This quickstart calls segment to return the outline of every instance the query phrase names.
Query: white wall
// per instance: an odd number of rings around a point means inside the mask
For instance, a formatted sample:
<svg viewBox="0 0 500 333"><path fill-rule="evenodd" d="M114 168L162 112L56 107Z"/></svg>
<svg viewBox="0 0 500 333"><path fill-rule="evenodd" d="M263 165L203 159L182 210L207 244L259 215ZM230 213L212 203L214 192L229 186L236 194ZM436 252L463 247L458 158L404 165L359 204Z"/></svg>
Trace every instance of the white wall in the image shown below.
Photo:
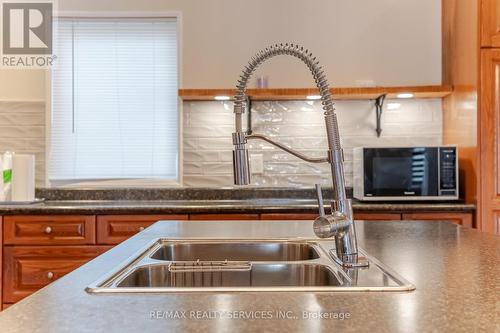
<svg viewBox="0 0 500 333"><path fill-rule="evenodd" d="M352 86L359 80L373 80L378 85L416 85L441 83L441 0L251 0L65 0L58 0L60 11L181 11L183 22L183 63L182 72L184 88L218 88L233 87L243 65L253 53L274 42L293 41L308 47L322 62L332 85L341 86ZM44 88L43 74L38 71L0 71L0 99L38 99L43 96ZM269 76L270 87L305 87L312 86L311 78L304 66L298 65L298 60L282 58L273 60L262 67L260 73Z"/></svg>
<svg viewBox="0 0 500 333"><path fill-rule="evenodd" d="M43 101L46 99L45 80L45 74L43 70L22 70L12 69L6 70L0 69L0 101Z"/></svg>

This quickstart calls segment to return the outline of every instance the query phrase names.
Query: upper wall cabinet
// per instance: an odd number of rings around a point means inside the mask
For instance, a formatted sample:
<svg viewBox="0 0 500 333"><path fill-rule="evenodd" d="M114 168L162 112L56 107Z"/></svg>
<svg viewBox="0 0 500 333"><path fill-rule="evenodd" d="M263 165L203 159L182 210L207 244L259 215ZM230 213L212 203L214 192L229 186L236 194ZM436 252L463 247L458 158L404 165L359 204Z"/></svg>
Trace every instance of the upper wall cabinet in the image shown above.
<svg viewBox="0 0 500 333"><path fill-rule="evenodd" d="M500 0L481 0L481 47L500 47Z"/></svg>

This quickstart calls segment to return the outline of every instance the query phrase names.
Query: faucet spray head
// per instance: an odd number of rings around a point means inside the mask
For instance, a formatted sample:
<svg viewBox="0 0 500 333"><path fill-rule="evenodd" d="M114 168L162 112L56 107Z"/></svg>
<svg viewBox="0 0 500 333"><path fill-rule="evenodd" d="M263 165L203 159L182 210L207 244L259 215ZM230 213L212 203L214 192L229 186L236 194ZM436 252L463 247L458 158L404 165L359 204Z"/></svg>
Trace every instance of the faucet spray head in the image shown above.
<svg viewBox="0 0 500 333"><path fill-rule="evenodd" d="M250 182L250 171L248 151L246 148L246 144L247 140L244 132L234 132L233 135L233 143L235 147L233 151L233 167L234 181L235 185L248 185Z"/></svg>

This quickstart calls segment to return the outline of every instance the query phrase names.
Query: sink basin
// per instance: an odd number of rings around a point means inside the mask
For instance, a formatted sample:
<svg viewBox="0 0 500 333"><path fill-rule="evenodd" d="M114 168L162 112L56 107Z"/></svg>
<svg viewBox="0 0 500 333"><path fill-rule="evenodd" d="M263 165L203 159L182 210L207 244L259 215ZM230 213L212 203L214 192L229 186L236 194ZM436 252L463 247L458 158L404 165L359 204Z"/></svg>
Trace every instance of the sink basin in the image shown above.
<svg viewBox="0 0 500 333"><path fill-rule="evenodd" d="M153 241L115 269L85 288L90 293L151 293L192 292L297 291L323 291L327 292L348 291L408 291L416 288L383 264L360 249L358 254L369 262L369 266L361 268L345 268L334 261L330 254L335 245L334 240L304 239L294 238L284 239L169 239L161 238Z"/></svg>
<svg viewBox="0 0 500 333"><path fill-rule="evenodd" d="M315 249L307 242L268 242L234 241L216 242L199 241L197 242L167 242L161 245L161 247L152 254L151 259L167 261L192 261L196 260L205 261L219 261L223 260L236 261L297 261L318 259L319 255Z"/></svg>
<svg viewBox="0 0 500 333"><path fill-rule="evenodd" d="M251 266L251 270L237 270L221 271L217 270L207 271L177 272L172 272L167 265L149 265L137 268L121 280L117 285L118 288L128 287L147 288L185 288L218 287L298 287L325 286L340 286L341 284L334 274L327 266L318 264L255 264Z"/></svg>

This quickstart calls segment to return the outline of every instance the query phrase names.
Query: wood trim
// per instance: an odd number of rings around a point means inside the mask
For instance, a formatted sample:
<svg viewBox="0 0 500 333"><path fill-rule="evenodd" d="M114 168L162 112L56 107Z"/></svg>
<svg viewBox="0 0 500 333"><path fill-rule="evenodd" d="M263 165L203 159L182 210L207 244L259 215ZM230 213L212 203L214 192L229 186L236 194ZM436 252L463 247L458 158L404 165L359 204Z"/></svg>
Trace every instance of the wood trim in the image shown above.
<svg viewBox="0 0 500 333"><path fill-rule="evenodd" d="M500 164L499 160L500 126L500 49L483 49L481 52L481 76L480 103L480 118L479 122L480 140L480 199L478 208L480 216L478 220L480 229L483 231L491 233L499 233L497 215L500 210Z"/></svg>
<svg viewBox="0 0 500 333"><path fill-rule="evenodd" d="M72 245L95 244L95 216L89 215L18 215L14 216L4 216L4 244L9 245ZM50 228L50 233L45 232L47 228Z"/></svg>
<svg viewBox="0 0 500 333"><path fill-rule="evenodd" d="M500 4L497 0L481 0L480 17L481 23L480 27L481 41L481 47L500 47L500 27L499 23L500 19L498 12Z"/></svg>
<svg viewBox="0 0 500 333"><path fill-rule="evenodd" d="M205 220L259 220L259 214L190 214L189 217L190 220L196 220L200 221Z"/></svg>
<svg viewBox="0 0 500 333"><path fill-rule="evenodd" d="M479 175L478 152L478 144L477 140L478 134L478 103L477 99L479 63L479 22L478 18L479 6L479 0L442 0L442 5L443 83L454 86L453 93L443 98L443 143L457 145L460 171L460 197L465 199L466 203L475 203L477 199L477 191Z"/></svg>
<svg viewBox="0 0 500 333"><path fill-rule="evenodd" d="M97 217L97 244L117 244L129 238L156 222L162 220L188 220L188 215L101 215Z"/></svg>
<svg viewBox="0 0 500 333"><path fill-rule="evenodd" d="M473 227L473 215L470 213L465 213L443 212L432 212L427 213L423 212L424 213L406 213L402 214L402 220L414 220L437 221L446 221L466 227L471 228Z"/></svg>
<svg viewBox="0 0 500 333"><path fill-rule="evenodd" d="M431 85L427 86L406 86L384 87L355 87L333 88L330 91L334 99L358 99L362 100L369 99L374 99L383 94L387 94L387 98L396 98L397 93L402 93L409 92L414 93L416 98L441 98L451 94L453 89L450 85ZM267 89L247 89L246 94L254 100L291 100L304 99L309 95L316 95L320 92L314 88L271 88ZM184 100L211 100L216 96L229 96L231 97L235 95L235 89L179 89L178 95Z"/></svg>
<svg viewBox="0 0 500 333"><path fill-rule="evenodd" d="M2 310L5 310L9 307L15 304L9 303L3 303Z"/></svg>

